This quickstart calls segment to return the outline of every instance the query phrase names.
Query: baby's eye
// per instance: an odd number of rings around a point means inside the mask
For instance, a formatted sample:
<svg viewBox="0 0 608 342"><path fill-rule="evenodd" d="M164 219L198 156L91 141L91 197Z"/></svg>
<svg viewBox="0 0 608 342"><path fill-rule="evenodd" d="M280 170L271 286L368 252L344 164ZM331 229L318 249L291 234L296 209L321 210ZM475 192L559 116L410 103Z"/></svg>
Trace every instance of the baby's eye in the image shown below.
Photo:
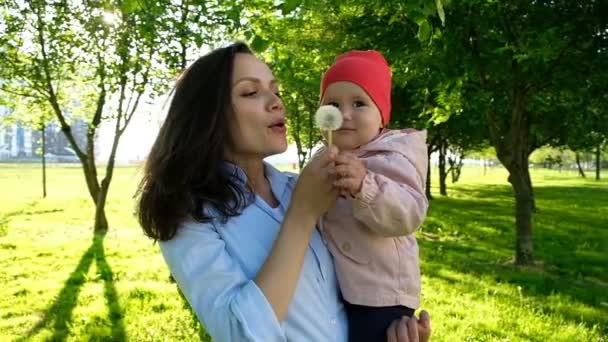
<svg viewBox="0 0 608 342"><path fill-rule="evenodd" d="M333 106L337 108L340 108L339 104L336 102L330 102L326 105L330 105Z"/></svg>
<svg viewBox="0 0 608 342"><path fill-rule="evenodd" d="M363 101L358 101L360 100L356 101L353 103L354 107L359 108L357 107L362 107L366 105Z"/></svg>

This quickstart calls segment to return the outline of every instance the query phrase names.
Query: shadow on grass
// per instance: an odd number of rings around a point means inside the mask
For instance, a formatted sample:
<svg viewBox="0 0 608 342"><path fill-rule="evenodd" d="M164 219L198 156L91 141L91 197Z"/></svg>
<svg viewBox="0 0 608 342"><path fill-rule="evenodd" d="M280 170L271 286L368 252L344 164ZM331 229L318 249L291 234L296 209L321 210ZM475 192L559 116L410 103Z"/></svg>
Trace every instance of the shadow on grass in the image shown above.
<svg viewBox="0 0 608 342"><path fill-rule="evenodd" d="M83 255L75 269L71 274L53 304L47 308L41 320L33 327L28 332L24 339L29 339L53 322L53 335L47 340L56 341L63 341L68 337L73 318L72 313L77 304L78 296L83 286L87 281L87 275L94 259L97 266L98 277L104 281L104 297L109 310L109 319L111 323L111 335L110 340L120 341L124 341L126 337L125 331L122 319L123 315L123 311L120 305L118 295L113 280L113 273L105 257L104 245L105 233L95 233L91 245Z"/></svg>
<svg viewBox="0 0 608 342"><path fill-rule="evenodd" d="M0 215L0 237L5 236L7 233L8 226L9 222L12 217L22 215L26 210L34 207L38 202L37 200L36 200L25 205L25 207L18 210L16 210L6 213Z"/></svg>
<svg viewBox="0 0 608 342"><path fill-rule="evenodd" d="M595 187L551 186L539 186L535 188L539 211L534 216L535 256L538 264L528 267L516 267L511 263L514 253L515 240L514 225L514 203L510 186L467 186L452 188L453 197L438 197L432 202L428 218L421 230L419 237L423 271L428 276L447 280L441 270L454 271L476 277L487 277L497 282L513 284L521 287L523 295L535 297L543 306L544 310L553 311L565 318L587 325L598 324L608 334L608 254L608 205L604 204L608 195L608 188ZM567 303L581 303L595 308L595 312L580 313L566 305L554 308L546 301L547 297L558 294L571 299ZM477 284L451 279L467 289L474 289Z"/></svg>
<svg viewBox="0 0 608 342"><path fill-rule="evenodd" d="M7 233L9 222L12 217L20 216L24 215L31 216L44 214L51 213L62 212L65 210L61 208L42 210L33 210L40 201L36 200L25 205L23 208L0 215L0 237L5 236Z"/></svg>

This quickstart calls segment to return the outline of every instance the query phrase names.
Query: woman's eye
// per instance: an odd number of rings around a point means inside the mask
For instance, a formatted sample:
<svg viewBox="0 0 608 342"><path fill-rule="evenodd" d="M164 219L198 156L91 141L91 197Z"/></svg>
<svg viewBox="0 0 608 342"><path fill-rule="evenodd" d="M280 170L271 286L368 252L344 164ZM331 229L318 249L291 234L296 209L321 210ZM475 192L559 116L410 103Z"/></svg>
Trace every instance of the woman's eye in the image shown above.
<svg viewBox="0 0 608 342"><path fill-rule="evenodd" d="M255 96L257 93L257 91L250 91L252 92L247 92L243 94L243 96L248 97Z"/></svg>
<svg viewBox="0 0 608 342"><path fill-rule="evenodd" d="M366 105L363 101L355 101L354 103L354 107L359 108L357 107L362 107Z"/></svg>
<svg viewBox="0 0 608 342"><path fill-rule="evenodd" d="M277 91L276 93L275 91L275 94L278 98L282 98L281 92Z"/></svg>

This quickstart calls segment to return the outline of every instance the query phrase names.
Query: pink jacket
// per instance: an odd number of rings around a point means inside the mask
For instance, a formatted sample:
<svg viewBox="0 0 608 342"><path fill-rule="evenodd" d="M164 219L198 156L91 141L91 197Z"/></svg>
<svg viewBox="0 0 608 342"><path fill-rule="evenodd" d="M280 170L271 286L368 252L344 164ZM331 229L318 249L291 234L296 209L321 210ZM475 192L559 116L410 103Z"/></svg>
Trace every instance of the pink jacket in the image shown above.
<svg viewBox="0 0 608 342"><path fill-rule="evenodd" d="M365 164L368 171L363 183L361 192L353 199L339 199L335 207L324 216L320 225L322 233L334 258L338 278L344 299L351 304L370 306L387 306L402 305L415 309L419 307L421 286L418 248L414 233L423 222L426 216L428 203L424 190L428 164L426 141L426 131L409 130L384 130L376 139L356 150L357 155Z"/></svg>

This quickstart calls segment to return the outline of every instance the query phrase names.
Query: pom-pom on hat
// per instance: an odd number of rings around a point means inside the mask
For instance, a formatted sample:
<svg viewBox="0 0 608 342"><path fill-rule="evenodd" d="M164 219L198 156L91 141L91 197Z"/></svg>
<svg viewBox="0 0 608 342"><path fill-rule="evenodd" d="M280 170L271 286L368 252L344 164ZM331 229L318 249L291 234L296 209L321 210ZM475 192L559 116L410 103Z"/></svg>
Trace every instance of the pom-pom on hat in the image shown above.
<svg viewBox="0 0 608 342"><path fill-rule="evenodd" d="M377 51L373 50L361 51L355 50L343 54L337 57L335 62L327 71L323 77L321 85L321 98L323 97L328 86L333 83L342 81L351 82L361 87L370 97L379 109L382 119L383 126L389 122L391 114L391 88L392 84L391 75L391 71L384 57Z"/></svg>

